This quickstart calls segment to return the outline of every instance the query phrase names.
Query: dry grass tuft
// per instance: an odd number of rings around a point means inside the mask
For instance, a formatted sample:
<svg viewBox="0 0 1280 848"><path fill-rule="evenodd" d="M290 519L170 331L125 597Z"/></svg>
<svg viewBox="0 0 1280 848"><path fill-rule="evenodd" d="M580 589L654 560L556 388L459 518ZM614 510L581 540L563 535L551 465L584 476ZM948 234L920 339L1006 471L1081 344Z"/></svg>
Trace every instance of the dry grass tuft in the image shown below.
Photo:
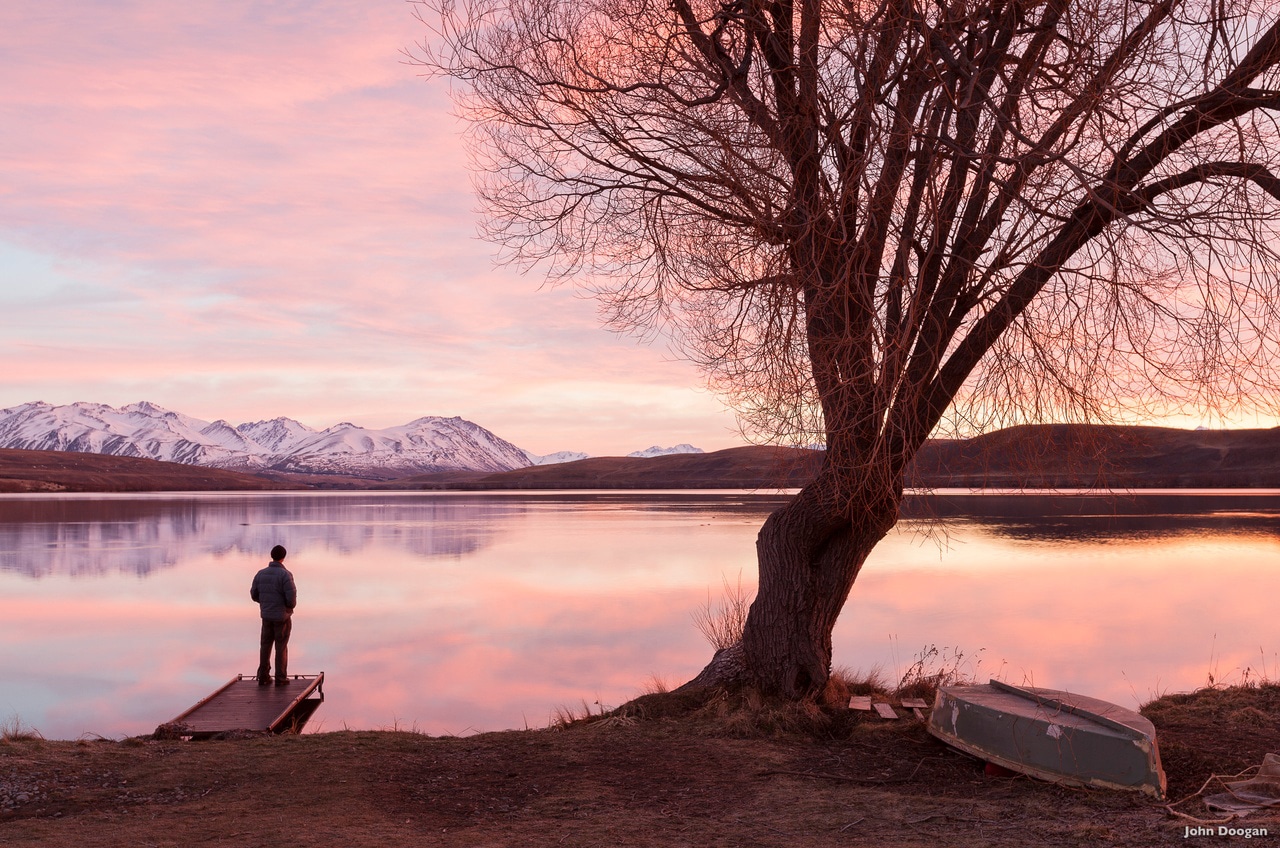
<svg viewBox="0 0 1280 848"><path fill-rule="evenodd" d="M643 688L643 695L668 694L671 690L671 686L665 679L655 673L650 675Z"/></svg>
<svg viewBox="0 0 1280 848"><path fill-rule="evenodd" d="M838 703L793 702L762 697L757 690L746 688L734 691L709 687L680 689L669 693L643 695L620 707L611 714L646 721L675 719L709 736L736 739L799 739L825 741L849 739L856 726L867 720L865 716L847 708L848 696Z"/></svg>
<svg viewBox="0 0 1280 848"><path fill-rule="evenodd" d="M874 666L869 672L853 671L845 667L834 668L830 677L846 690L850 696L857 696L886 695L891 690L883 670L880 666Z"/></svg>
<svg viewBox="0 0 1280 848"><path fill-rule="evenodd" d="M19 717L15 716L0 725L0 740L7 743L41 741L45 738L36 729L26 726Z"/></svg>
<svg viewBox="0 0 1280 848"><path fill-rule="evenodd" d="M920 698L931 701L941 686L965 685L977 682L981 658L969 658L958 648L945 647L939 648L934 644L922 649L914 662L901 677L892 694L899 698ZM979 649L979 655L986 649Z"/></svg>
<svg viewBox="0 0 1280 848"><path fill-rule="evenodd" d="M724 593L718 603L713 603L709 591L707 600L703 607L693 612L692 616L695 626L717 652L740 642L750 606L754 596L752 592L743 588L740 573L736 583L731 585L727 578L723 578Z"/></svg>
<svg viewBox="0 0 1280 848"><path fill-rule="evenodd" d="M1224 674L1219 671L1218 663L1214 656L1216 644L1210 655L1210 668L1206 675L1206 688L1210 689L1266 687L1279 684L1276 673L1280 668L1280 661L1274 654L1270 663L1263 649L1259 647L1259 660L1258 667L1248 666Z"/></svg>
<svg viewBox="0 0 1280 848"><path fill-rule="evenodd" d="M580 701L580 709L564 705L556 707L552 712L548 729L557 730L565 729L572 726L597 722L609 715L610 711L598 700L592 703L588 703L585 698Z"/></svg>
<svg viewBox="0 0 1280 848"><path fill-rule="evenodd" d="M825 738L830 735L832 722L829 714L812 702L759 704L735 699L731 699L715 704L708 715L716 720L723 735L731 738L754 739L778 739L796 736Z"/></svg>
<svg viewBox="0 0 1280 848"><path fill-rule="evenodd" d="M736 739L771 740L801 740L825 742L848 740L867 719L865 715L847 708L848 698L838 704L823 704L810 701L794 702L763 697L755 690L745 689L740 691L708 690L702 693L702 703L696 706L690 701L685 703L687 721L711 736Z"/></svg>
<svg viewBox="0 0 1280 848"><path fill-rule="evenodd" d="M681 719L696 713L704 708L710 700L721 695L716 690L704 689L677 689L670 692L646 693L619 707L614 714L633 717L643 721L667 719Z"/></svg>

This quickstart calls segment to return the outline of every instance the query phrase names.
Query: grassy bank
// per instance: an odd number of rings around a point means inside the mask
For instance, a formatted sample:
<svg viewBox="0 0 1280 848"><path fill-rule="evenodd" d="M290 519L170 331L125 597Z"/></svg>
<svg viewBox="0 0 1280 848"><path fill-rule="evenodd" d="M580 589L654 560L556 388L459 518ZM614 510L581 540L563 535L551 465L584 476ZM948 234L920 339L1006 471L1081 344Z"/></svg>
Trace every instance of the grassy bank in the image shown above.
<svg viewBox="0 0 1280 848"><path fill-rule="evenodd" d="M1187 822L1161 804L1133 794L1071 789L1030 780L986 777L982 765L934 741L917 720L883 721L855 712L741 711L719 702L693 709L666 696L652 696L626 711L547 729L439 739L406 732L344 732L192 743L147 740L52 742L12 728L0 745L0 844L49 846L328 845L551 846L971 846L1183 844ZM1260 761L1280 741L1280 686L1262 685L1166 696L1143 709L1157 725L1173 798L1194 791L1212 774L1233 774ZM1246 820L1280 838L1280 820L1273 816ZM1195 799L1178 807L1189 814L1208 815Z"/></svg>

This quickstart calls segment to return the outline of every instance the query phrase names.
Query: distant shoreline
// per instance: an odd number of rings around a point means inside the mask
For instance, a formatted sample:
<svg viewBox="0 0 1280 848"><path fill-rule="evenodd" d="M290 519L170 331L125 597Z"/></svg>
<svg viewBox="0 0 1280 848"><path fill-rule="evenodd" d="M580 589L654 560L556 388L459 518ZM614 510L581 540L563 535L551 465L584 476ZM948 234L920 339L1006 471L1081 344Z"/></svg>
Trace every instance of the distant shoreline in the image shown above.
<svg viewBox="0 0 1280 848"><path fill-rule="evenodd" d="M0 450L0 493L322 490L413 490L432 491L706 489L763 490L800 488L816 474L824 456L821 451L765 446L749 446L698 454L674 454L647 458L599 457L501 472L442 471L392 479L376 479L269 471L250 473L136 458L58 451ZM907 488L993 490L1280 489L1280 429L1190 431L1167 428L1066 425L1039 425L1012 428L964 440L933 440L925 446L908 472Z"/></svg>

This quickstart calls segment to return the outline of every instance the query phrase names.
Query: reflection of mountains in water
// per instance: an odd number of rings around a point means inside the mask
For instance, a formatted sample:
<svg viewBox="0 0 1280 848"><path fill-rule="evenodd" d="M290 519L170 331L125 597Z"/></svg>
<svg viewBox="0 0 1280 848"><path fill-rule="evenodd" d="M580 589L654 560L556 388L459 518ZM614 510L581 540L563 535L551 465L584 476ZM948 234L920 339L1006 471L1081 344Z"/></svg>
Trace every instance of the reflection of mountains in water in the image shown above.
<svg viewBox="0 0 1280 848"><path fill-rule="evenodd" d="M376 548L405 551L424 558L465 555L491 545L510 522L538 509L657 512L704 511L711 520L758 524L787 497L719 493L562 493L527 498L458 495L310 494L159 496L91 498L40 498L0 500L0 571L21 573L34 578L57 575L90 576L122 573L140 576L203 556L235 555L257 562L277 542L294 552L330 550L349 555ZM944 492L906 498L902 513L904 522L931 521L964 523L1005 538L1040 542L1171 538L1187 536L1228 535L1280 538L1280 494L1214 493L1158 494L973 494Z"/></svg>
<svg viewBox="0 0 1280 848"><path fill-rule="evenodd" d="M463 499L388 499L294 495L271 497L55 499L0 501L0 571L18 572L36 578L58 575L81 577L124 573L142 576L203 555L235 555L264 560L273 544L282 543L294 553L327 549L349 554L373 547L387 547L425 557L460 556L489 545L507 520L525 513L527 505L515 500Z"/></svg>
<svg viewBox="0 0 1280 848"><path fill-rule="evenodd" d="M1146 540L1192 536L1229 535L1280 538L1280 493L1140 493L1103 494L1013 494L1007 495L940 493L910 497L903 504L902 519L917 521L953 521L963 519L996 536L1037 542L1119 540Z"/></svg>

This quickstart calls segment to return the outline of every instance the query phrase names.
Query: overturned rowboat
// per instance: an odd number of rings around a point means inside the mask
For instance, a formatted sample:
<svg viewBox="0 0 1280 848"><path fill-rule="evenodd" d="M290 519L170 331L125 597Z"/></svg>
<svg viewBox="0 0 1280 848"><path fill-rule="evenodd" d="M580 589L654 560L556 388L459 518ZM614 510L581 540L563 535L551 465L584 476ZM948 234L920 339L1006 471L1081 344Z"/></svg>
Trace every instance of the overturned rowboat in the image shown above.
<svg viewBox="0 0 1280 848"><path fill-rule="evenodd" d="M929 732L951 746L1006 769L1062 784L1140 791L1162 800L1167 786L1151 721L1133 711L1095 698L1052 689L1015 686L993 680L984 685L940 687L928 723Z"/></svg>

